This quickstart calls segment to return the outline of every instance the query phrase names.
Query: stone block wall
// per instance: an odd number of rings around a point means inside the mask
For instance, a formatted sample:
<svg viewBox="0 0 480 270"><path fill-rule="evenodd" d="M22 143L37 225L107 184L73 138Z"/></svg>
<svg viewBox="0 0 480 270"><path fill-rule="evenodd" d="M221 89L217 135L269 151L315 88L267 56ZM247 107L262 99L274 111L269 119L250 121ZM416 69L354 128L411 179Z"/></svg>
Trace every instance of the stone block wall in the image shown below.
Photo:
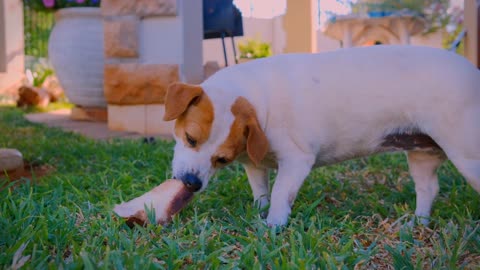
<svg viewBox="0 0 480 270"><path fill-rule="evenodd" d="M202 50L203 31L202 24L202 10L201 1L192 1L176 0L102 0L101 8L104 22L104 44L105 64L104 91L108 106L109 128L116 130L133 131L146 134L170 133L172 129L172 123L162 121L164 97L169 84L176 81L183 81L191 83L200 83L203 79Z"/></svg>

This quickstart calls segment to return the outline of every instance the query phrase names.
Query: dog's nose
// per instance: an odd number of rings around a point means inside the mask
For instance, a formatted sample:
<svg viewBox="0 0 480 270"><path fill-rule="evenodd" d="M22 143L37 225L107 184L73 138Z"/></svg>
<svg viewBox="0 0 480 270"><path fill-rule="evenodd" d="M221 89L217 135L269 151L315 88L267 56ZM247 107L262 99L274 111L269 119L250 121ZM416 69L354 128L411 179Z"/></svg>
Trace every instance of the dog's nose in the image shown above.
<svg viewBox="0 0 480 270"><path fill-rule="evenodd" d="M195 192L201 189L202 185L202 183L200 179L195 175L190 173L186 173L183 178L182 176L182 181L190 192Z"/></svg>

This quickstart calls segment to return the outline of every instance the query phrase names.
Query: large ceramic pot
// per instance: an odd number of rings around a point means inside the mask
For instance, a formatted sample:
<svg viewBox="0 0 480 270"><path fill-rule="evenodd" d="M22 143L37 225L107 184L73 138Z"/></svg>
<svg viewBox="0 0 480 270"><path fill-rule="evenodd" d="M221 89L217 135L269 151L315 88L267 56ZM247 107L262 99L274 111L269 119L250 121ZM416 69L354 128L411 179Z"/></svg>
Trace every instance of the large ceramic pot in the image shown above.
<svg viewBox="0 0 480 270"><path fill-rule="evenodd" d="M106 107L103 88L104 64L103 35L103 25L100 8L89 7L62 8L55 13L56 23L51 33L48 47L49 55L52 65L69 101L77 105L88 107Z"/></svg>

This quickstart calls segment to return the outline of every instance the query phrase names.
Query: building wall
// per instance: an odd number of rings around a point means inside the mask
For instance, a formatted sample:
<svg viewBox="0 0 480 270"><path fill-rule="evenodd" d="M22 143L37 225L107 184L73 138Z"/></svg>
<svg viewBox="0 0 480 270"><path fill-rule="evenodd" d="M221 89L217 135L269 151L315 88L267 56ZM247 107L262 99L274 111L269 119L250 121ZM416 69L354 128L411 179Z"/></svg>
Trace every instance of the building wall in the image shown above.
<svg viewBox="0 0 480 270"><path fill-rule="evenodd" d="M237 56L238 54L238 44L249 39L258 39L271 44L273 53L276 54L284 53L286 48L286 37L287 33L283 27L284 20L284 16L278 16L271 19L264 19L248 17L243 17L244 33L244 37L235 37L235 41L237 45ZM203 62L217 61L220 66L224 66L224 60L222 44L220 39L203 40ZM425 36L418 35L411 38L411 45L427 46L441 48L442 46L443 32L439 32ZM326 36L320 29L317 29L317 52L326 52L335 50L341 48L341 43L338 41ZM233 64L234 60L232 46L230 38L226 38L225 41L227 53L227 57L229 65ZM295 31L294 28L289 31Z"/></svg>
<svg viewBox="0 0 480 270"><path fill-rule="evenodd" d="M236 44L237 56L239 55L238 44L246 41L249 39L254 39L266 42L272 45L272 48L274 55L283 52L282 41L283 29L280 27L281 23L281 18L277 17L272 19L267 19L247 17L243 17L243 22L244 36L234 38ZM221 66L225 66L222 43L221 39L208 39L203 41L203 62L216 61ZM234 63L234 57L231 39L229 38L225 38L225 48L226 46L228 64L230 65Z"/></svg>
<svg viewBox="0 0 480 270"><path fill-rule="evenodd" d="M3 94L13 92L21 83L24 76L24 60L23 17L23 4L21 0L0 0L0 94Z"/></svg>

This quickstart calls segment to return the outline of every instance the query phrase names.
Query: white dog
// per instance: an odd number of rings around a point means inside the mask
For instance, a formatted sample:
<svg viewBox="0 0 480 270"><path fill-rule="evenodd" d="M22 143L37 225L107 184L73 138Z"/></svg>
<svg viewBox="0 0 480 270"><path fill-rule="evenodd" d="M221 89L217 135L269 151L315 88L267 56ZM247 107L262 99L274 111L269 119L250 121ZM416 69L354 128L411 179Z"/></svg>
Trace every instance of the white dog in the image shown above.
<svg viewBox="0 0 480 270"><path fill-rule="evenodd" d="M409 168L415 183L417 205L415 214L427 222L432 203L439 189L436 170L445 159L450 159L476 191L480 192L480 72L464 58L444 50L410 46L374 46L376 47L345 49L322 54L287 54L254 61L221 70L199 86L177 83L170 86L166 95L165 121L176 119L175 128L176 145L172 167L174 177L181 179L194 191L204 189L215 170L237 159L244 165L255 201L262 207L269 203L268 168L276 168L278 172L271 193L271 202L267 219L268 225L282 225L286 223L299 188L313 167L327 165L354 158L386 151L407 151Z"/></svg>

